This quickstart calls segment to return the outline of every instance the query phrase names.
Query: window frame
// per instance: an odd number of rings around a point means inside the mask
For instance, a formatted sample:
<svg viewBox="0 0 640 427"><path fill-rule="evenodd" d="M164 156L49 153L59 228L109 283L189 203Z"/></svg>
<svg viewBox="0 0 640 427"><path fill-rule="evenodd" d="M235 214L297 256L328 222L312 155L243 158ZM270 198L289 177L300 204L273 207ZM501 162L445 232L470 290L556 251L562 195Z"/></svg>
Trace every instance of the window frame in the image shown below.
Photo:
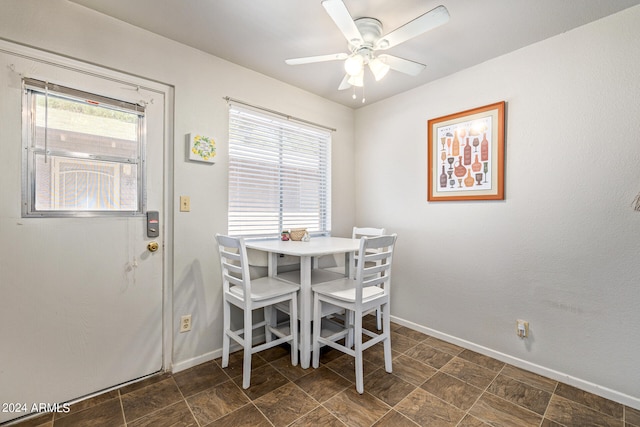
<svg viewBox="0 0 640 427"><path fill-rule="evenodd" d="M323 166L321 174L324 177L312 182L318 183L322 193L319 203L320 208L314 214L319 230L313 230L314 227L308 226L310 236L326 236L331 234L331 132L325 128L311 124L305 121L300 121L285 115L261 108L233 102L229 102L229 143L228 194L227 212L228 218L227 231L230 235L252 239L258 239L279 238L283 229L290 229L283 225L285 220L289 221L293 219L287 218L287 210L284 205L283 199L291 185L291 181L284 187L282 177L287 174L283 172L282 150L288 145L287 136L281 135L285 128L292 136L295 128L299 131L319 134L317 141L325 145L317 149L323 153L324 158L319 160L318 164ZM258 122L270 122L261 131L269 129L279 136L272 136L271 141L278 140L278 147L272 149L271 154L278 159L277 165L273 170L274 176L278 176L279 185L274 185L268 188L278 191L278 231L252 232L242 229L241 225L233 226L232 207L232 194L233 153L234 147L242 142L235 141L236 135L232 129L233 117L238 114L253 115L259 118L255 120L254 126L259 126ZM275 221L267 221L263 223L265 229L273 228ZM303 184L311 181L305 180L298 180L295 184ZM257 164L256 169L247 169L244 171L256 171L262 168ZM267 179L261 182L268 184L271 180ZM247 198L247 205L251 203L251 198ZM264 145L257 144L261 150ZM302 198L297 202L305 202Z"/></svg>
<svg viewBox="0 0 640 427"><path fill-rule="evenodd" d="M145 215L147 198L146 189L146 125L145 106L111 98L45 81L24 77L22 83L22 218L70 217L136 217ZM34 139L36 123L35 117L36 99L38 94L47 95L52 94L56 97L118 111L134 114L138 115L137 138L137 157L133 158L78 152L67 150L54 150L38 148ZM72 161L80 161L103 162L107 164L137 166L137 175L135 180L137 188L136 197L137 210L63 209L36 209L36 156L42 155L68 159Z"/></svg>

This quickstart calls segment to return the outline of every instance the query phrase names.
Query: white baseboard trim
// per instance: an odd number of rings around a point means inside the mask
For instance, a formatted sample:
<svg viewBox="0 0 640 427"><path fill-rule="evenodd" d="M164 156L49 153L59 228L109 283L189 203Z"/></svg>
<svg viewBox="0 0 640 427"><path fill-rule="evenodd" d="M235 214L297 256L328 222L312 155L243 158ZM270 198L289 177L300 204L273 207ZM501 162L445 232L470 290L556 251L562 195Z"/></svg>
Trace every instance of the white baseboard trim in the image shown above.
<svg viewBox="0 0 640 427"><path fill-rule="evenodd" d="M196 366L200 364L215 360L216 359L222 357L222 349L218 349L186 360L171 364L171 373L177 373ZM243 348L236 342L231 339L230 349L230 353L241 350ZM253 337L254 345L264 341L264 334L260 334Z"/></svg>
<svg viewBox="0 0 640 427"><path fill-rule="evenodd" d="M611 400L636 409L640 410L640 398L634 397L567 374L535 364L519 358L473 343L409 321L392 315L390 317L392 321L407 328L418 331L442 340L476 352L496 359L520 368L546 377Z"/></svg>
<svg viewBox="0 0 640 427"><path fill-rule="evenodd" d="M222 353L222 349L219 349L214 351L203 354L196 357L178 362L171 365L171 372L174 374L196 366L204 363L212 361L217 358L221 357Z"/></svg>

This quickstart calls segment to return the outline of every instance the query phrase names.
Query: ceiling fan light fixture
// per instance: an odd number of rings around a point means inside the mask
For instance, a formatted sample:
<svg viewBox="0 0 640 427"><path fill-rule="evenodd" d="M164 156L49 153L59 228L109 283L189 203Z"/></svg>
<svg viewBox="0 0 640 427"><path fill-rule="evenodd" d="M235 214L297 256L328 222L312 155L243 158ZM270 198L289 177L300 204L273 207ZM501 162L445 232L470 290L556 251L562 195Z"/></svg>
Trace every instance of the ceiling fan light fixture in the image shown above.
<svg viewBox="0 0 640 427"><path fill-rule="evenodd" d="M348 83L352 85L353 86L359 87L363 87L364 83L363 84L364 76L364 69L362 68L359 74L352 76L348 79Z"/></svg>
<svg viewBox="0 0 640 427"><path fill-rule="evenodd" d="M380 81L383 77L384 78L390 69L390 66L383 61L379 58L375 58L369 62L369 67L374 76L376 81Z"/></svg>
<svg viewBox="0 0 640 427"><path fill-rule="evenodd" d="M360 54L355 54L346 59L344 65L345 70L351 77L356 76L361 73L362 73L364 64L364 59Z"/></svg>

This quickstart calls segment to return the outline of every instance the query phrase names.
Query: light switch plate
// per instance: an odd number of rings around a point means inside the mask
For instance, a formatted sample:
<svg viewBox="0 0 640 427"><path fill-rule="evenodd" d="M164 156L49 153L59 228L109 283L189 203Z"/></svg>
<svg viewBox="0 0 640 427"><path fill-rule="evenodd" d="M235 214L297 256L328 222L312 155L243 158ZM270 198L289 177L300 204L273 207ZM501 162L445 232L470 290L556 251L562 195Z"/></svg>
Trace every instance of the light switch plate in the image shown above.
<svg viewBox="0 0 640 427"><path fill-rule="evenodd" d="M188 196L180 196L180 211L183 212L190 212L190 197Z"/></svg>

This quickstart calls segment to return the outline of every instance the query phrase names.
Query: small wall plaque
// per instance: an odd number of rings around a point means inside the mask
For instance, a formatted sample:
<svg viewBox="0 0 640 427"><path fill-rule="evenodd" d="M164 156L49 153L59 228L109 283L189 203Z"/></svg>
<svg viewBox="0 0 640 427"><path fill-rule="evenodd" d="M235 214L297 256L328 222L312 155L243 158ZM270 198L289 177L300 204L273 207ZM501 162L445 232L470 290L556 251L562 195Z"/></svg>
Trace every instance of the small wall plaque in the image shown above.
<svg viewBox="0 0 640 427"><path fill-rule="evenodd" d="M216 155L216 146L213 138L200 133L190 133L188 136L188 150L189 160L210 163L214 163L214 158Z"/></svg>

